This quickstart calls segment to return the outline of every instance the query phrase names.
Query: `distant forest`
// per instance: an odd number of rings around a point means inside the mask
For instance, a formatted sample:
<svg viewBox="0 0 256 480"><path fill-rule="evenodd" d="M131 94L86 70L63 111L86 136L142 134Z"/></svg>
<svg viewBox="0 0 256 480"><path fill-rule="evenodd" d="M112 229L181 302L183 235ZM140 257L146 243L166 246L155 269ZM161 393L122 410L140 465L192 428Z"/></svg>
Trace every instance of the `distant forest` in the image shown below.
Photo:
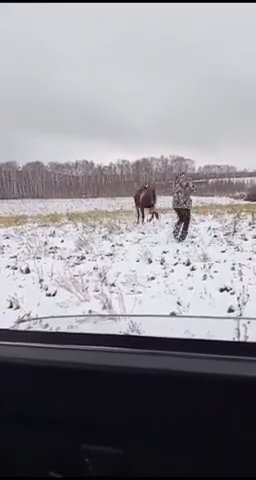
<svg viewBox="0 0 256 480"><path fill-rule="evenodd" d="M172 194L174 176L181 171L186 171L197 183L197 195L233 195L247 192L256 182L256 171L238 171L235 167L228 165L206 165L197 168L194 160L171 155L167 156L144 158L134 161L120 160L115 163L104 165L95 164L91 161L84 160L65 163L54 162L46 164L37 161L28 163L22 166L15 162L0 163L0 199L45 198L71 198L94 197L125 196L131 196L142 183L155 183L158 194L165 195Z"/></svg>

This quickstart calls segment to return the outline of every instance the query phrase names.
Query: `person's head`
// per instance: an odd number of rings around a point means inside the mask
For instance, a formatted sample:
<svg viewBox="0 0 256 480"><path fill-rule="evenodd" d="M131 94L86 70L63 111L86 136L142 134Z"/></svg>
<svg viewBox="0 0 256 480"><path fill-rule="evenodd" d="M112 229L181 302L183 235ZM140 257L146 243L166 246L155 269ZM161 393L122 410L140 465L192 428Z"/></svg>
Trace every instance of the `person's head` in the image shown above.
<svg viewBox="0 0 256 480"><path fill-rule="evenodd" d="M186 176L184 172L181 172L178 176L178 182L182 184L184 184L184 183L186 180Z"/></svg>

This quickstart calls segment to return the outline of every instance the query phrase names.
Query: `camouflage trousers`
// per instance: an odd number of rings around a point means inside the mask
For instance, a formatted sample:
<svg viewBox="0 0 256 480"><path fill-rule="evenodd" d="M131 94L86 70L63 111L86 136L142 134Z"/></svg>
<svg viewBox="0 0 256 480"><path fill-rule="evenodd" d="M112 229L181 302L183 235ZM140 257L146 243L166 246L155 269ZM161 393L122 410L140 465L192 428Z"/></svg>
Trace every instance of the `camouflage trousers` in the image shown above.
<svg viewBox="0 0 256 480"><path fill-rule="evenodd" d="M178 221L176 222L174 227L173 234L174 238L178 241L181 242L185 240L188 234L188 231L191 217L191 213L190 209L186 208L176 208L174 209L178 217Z"/></svg>

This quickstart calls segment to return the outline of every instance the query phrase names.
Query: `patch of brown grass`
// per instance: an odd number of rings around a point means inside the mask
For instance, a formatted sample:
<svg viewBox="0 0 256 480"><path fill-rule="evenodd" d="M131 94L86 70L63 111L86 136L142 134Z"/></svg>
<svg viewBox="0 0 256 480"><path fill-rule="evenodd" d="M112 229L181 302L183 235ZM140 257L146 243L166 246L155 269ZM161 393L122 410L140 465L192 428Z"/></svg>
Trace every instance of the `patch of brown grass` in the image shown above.
<svg viewBox="0 0 256 480"><path fill-rule="evenodd" d="M135 210L121 210L109 211L93 210L95 211L60 213L54 212L42 215L0 215L0 227L12 227L19 226L30 223L34 223L47 226L55 224L55 225L67 223L79 223L94 224L94 223L107 221L108 223L117 221L122 222L123 220L136 219ZM242 214L246 215L254 213L256 214L256 203L244 203L240 204L229 204L225 205L217 204L212 204L198 205L193 207L192 211L194 214L205 215L209 215ZM169 208L158 209L160 214L170 213L173 211L171 207Z"/></svg>

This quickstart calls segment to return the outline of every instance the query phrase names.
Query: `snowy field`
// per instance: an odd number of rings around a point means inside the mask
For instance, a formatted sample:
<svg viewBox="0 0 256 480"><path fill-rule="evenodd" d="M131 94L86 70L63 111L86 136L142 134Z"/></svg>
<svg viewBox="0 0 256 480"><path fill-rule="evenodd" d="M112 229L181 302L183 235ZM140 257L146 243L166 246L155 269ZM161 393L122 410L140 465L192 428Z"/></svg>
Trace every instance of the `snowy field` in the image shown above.
<svg viewBox="0 0 256 480"><path fill-rule="evenodd" d="M171 212L161 215L160 222L147 223L143 226L135 224L133 214L122 220L114 218L108 221L92 221L88 224L72 223L48 226L29 224L18 227L0 228L0 266L1 284L0 307L0 328L9 328L150 335L249 340L256 341L256 324L250 320L241 320L241 316L251 317L256 316L256 226L253 214L245 214L238 217L229 213L201 215L193 214L188 239L182 244L175 243L171 235L176 216ZM1 215L46 213L100 209L115 211L121 207L130 211L134 208L131 199L72 200L0 202ZM193 204L220 203L229 205L230 199L196 198ZM113 315L112 319L88 318L82 315L103 313ZM198 320L185 317L192 315L229 317L216 320L205 318ZM171 206L171 198L159 197L159 207ZM40 319L36 318L54 316L61 317L68 314L72 318ZM136 319L135 314L150 315L142 319ZM152 318L151 314L166 315L166 317ZM119 314L124 316L120 319L114 317Z"/></svg>
<svg viewBox="0 0 256 480"><path fill-rule="evenodd" d="M78 199L60 199L38 200L0 200L0 215L33 215L55 213L61 214L84 211L105 210L109 211L122 210L128 211L134 209L134 202L132 197L124 197L114 198ZM226 197L194 197L194 205L212 204L212 203L224 205L242 203L242 200L236 200ZM172 196L158 196L157 203L159 208L170 208L172 203Z"/></svg>

